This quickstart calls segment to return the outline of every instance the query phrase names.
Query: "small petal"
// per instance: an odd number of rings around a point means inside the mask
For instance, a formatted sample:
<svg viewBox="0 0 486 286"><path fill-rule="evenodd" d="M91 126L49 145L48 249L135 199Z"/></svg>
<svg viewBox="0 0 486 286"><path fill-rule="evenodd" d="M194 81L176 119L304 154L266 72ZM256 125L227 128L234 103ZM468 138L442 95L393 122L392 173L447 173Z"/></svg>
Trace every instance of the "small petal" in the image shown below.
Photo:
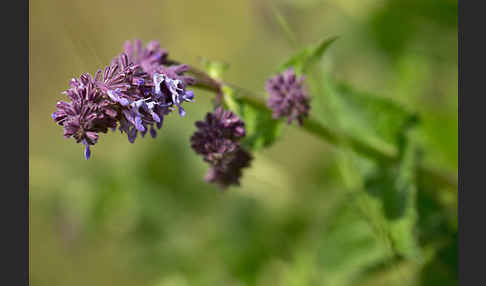
<svg viewBox="0 0 486 286"><path fill-rule="evenodd" d="M152 138L156 138L157 134L155 129L153 127L152 129L151 127L150 132Z"/></svg>
<svg viewBox="0 0 486 286"><path fill-rule="evenodd" d="M186 114L185 110L181 107L179 107L179 111L178 109L179 113L179 115L182 117L184 117Z"/></svg>
<svg viewBox="0 0 486 286"><path fill-rule="evenodd" d="M154 112L151 112L152 118L153 118L156 123L157 121L157 123L161 121L160 117Z"/></svg>
<svg viewBox="0 0 486 286"><path fill-rule="evenodd" d="M135 126L138 131L143 132L145 131L145 127L143 126L142 121L140 116L136 116L138 117L135 117Z"/></svg>
<svg viewBox="0 0 486 286"><path fill-rule="evenodd" d="M88 160L90 158L91 154L90 148L89 145L85 145L85 149L84 154L86 160Z"/></svg>
<svg viewBox="0 0 486 286"><path fill-rule="evenodd" d="M159 130L163 125L163 122L164 118L163 117L159 118L161 119L160 122L157 122L156 125Z"/></svg>
<svg viewBox="0 0 486 286"><path fill-rule="evenodd" d="M121 105L125 107L129 105L129 102L126 98L120 97L119 101L118 101Z"/></svg>
<svg viewBox="0 0 486 286"><path fill-rule="evenodd" d="M192 101L194 98L194 92L192 91L186 91L185 96L185 100L190 101Z"/></svg>
<svg viewBox="0 0 486 286"><path fill-rule="evenodd" d="M137 135L137 130L133 128L131 129L130 129L128 133L127 132L129 142L132 143L134 143L135 140Z"/></svg>

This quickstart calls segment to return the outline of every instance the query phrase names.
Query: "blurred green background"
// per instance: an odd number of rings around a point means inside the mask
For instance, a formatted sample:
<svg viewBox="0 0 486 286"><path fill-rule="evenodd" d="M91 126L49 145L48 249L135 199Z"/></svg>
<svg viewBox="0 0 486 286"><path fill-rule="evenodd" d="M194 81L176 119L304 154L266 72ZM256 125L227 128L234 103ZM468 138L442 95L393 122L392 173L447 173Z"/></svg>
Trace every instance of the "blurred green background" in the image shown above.
<svg viewBox="0 0 486 286"><path fill-rule="evenodd" d="M360 90L390 99L419 114L421 122L415 136L420 145L422 162L457 180L457 0L291 0L269 1L256 0L164 1L92 1L30 0L30 7L30 277L32 285L147 285L151 286L208 285L457 285L457 190L439 190L432 196L417 186L416 206L417 218L403 237L414 235L420 250L410 257L399 259L378 229L374 228L353 201L340 169L339 155L333 146L293 126L285 127L283 138L274 145L255 154L252 167L245 171L241 186L223 192L202 180L208 166L189 148L188 140L194 129L194 121L201 119L211 107L210 93L196 91L196 104L186 104L187 116L183 118L173 115L166 118L165 126L156 139L144 138L130 145L125 135L114 133L102 135L89 161L84 160L81 145L62 138L62 128L55 124L50 116L72 77L103 67L121 51L123 42L128 39L159 40L173 59L200 67L201 58L222 61L231 64L224 79L256 92L263 92L264 83L282 61L300 48L327 36L341 35L324 56L321 66L336 78L349 83ZM295 33L297 45L290 45L272 9L277 9Z"/></svg>

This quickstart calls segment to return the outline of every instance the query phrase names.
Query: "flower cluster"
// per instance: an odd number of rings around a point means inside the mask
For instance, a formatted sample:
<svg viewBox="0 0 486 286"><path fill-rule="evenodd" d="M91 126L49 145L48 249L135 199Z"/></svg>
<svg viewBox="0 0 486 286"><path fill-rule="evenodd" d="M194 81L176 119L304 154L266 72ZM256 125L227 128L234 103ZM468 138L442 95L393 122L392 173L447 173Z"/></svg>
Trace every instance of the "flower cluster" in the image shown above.
<svg viewBox="0 0 486 286"><path fill-rule="evenodd" d="M287 123L289 124L296 119L300 126L303 124L303 119L307 116L310 110L309 97L305 88L303 85L304 77L302 76L298 77L292 68L291 68L269 79L266 84L265 87L269 95L267 102L267 106L273 111L273 116L275 119L285 117L287 117Z"/></svg>
<svg viewBox="0 0 486 286"><path fill-rule="evenodd" d="M126 41L123 52L117 57L103 70L98 70L94 77L87 73L71 80L69 89L64 92L70 100L70 102L61 101L56 104L57 111L52 114L53 120L64 128L64 134L66 138L73 137L77 142L85 144L85 159L90 157L90 146L97 142L100 132L105 133L110 129L114 131L118 128L122 133L126 133L130 142L134 143L138 133L143 137L149 130L152 137L156 137L156 130L162 127L164 116L177 109L180 116L185 116L185 111L182 106L182 102L191 102L194 98L193 92L186 89L190 85L196 83L194 79L183 74L189 69L187 65L167 65L167 59L168 53L160 47L159 43L155 41L150 42L144 47L139 39L132 42Z"/></svg>
<svg viewBox="0 0 486 286"><path fill-rule="evenodd" d="M210 169L206 176L206 180L217 184L224 189L231 185L239 185L239 180L242 174L242 169L249 166L252 157L240 144L239 140L245 136L245 126L243 121L238 118L235 114L228 110L219 107L212 113L208 113L204 121L196 121L197 130L191 137L191 145L195 152L203 157L204 161L210 164Z"/></svg>

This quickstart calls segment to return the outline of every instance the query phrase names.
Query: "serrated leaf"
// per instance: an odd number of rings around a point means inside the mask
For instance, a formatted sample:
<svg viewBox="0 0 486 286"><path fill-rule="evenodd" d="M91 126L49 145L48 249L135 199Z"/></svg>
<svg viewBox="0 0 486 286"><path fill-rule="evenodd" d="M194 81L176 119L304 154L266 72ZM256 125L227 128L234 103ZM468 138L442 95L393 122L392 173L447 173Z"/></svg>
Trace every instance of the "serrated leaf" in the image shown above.
<svg viewBox="0 0 486 286"><path fill-rule="evenodd" d="M416 168L416 149L413 144L406 138L404 133L402 137L404 140L400 150L400 160L396 166L385 166L377 165L376 170L372 173L367 175L365 179L365 189L368 195L378 199L381 203L381 208L390 241L395 252L404 257L413 258L417 257L420 250L418 244L415 231L417 222L416 195L416 180L415 176Z"/></svg>
<svg viewBox="0 0 486 286"><path fill-rule="evenodd" d="M246 147L251 150L257 150L272 145L281 134L282 126L281 121L275 120L272 117L270 112L266 111L258 110L251 106L245 104L242 106L243 110L243 116L246 126L247 135L245 137L242 143Z"/></svg>
<svg viewBox="0 0 486 286"><path fill-rule="evenodd" d="M364 142L388 154L397 152L399 145L399 136L408 128L415 125L418 121L417 116L392 100L374 95L370 93L359 91L344 83L337 83L327 76L323 76L316 80L310 77L308 82L311 86L312 98L312 107L311 114L322 123L326 125L339 130L350 137Z"/></svg>
<svg viewBox="0 0 486 286"><path fill-rule="evenodd" d="M405 141L400 151L401 153L401 160L399 164L399 169L392 189L398 199L403 199L402 215L399 219L389 222L391 237L395 250L401 254L409 258L416 258L420 251L416 237L416 233L415 231L417 219L416 198L416 180L415 176L416 170L416 153L417 151L413 143L404 137Z"/></svg>
<svg viewBox="0 0 486 286"><path fill-rule="evenodd" d="M416 124L418 119L416 115L410 112L398 104L389 99L377 96L369 93L358 91L347 84L339 83L334 85L337 96L341 99L347 111L346 116L351 114L355 119L350 126L368 129L384 140L395 145L399 143L399 137L407 128Z"/></svg>
<svg viewBox="0 0 486 286"><path fill-rule="evenodd" d="M352 184L352 188L362 188L367 192L355 192L359 202L359 206L382 242L390 248L392 256L415 258L420 251L415 235L417 215L415 204L416 187L415 182L415 156L416 151L413 144L409 142L407 135L409 129L417 124L417 119L415 115L391 100L379 97L372 94L358 91L348 85L334 82L326 76L323 81L314 83L314 99L313 112L320 122L338 129L351 137L365 142L378 148L393 148L399 159L393 164L376 161L368 161L349 151L344 158L350 159L357 170L352 170L350 177L357 178L362 177L362 184Z"/></svg>
<svg viewBox="0 0 486 286"><path fill-rule="evenodd" d="M327 48L339 37L335 36L333 37L321 40L319 43L313 46L305 48L293 56L282 65L279 70L282 71L287 69L293 67L296 73L299 74L305 73L314 64L321 59L327 49Z"/></svg>
<svg viewBox="0 0 486 286"><path fill-rule="evenodd" d="M343 200L344 205L336 216L329 217L328 221L332 222L326 232L319 257L324 273L326 284L333 285L354 285L353 282L358 281L371 269L378 267L385 269L393 269L399 261L409 259L409 262L414 263L419 259L421 250L416 239L416 229L417 215L415 205L415 148L405 137L406 132L401 135L404 139L401 144L400 160L395 166L387 167L362 158L355 153L349 152L341 160L348 158L357 168L353 170L352 174L357 177L365 176L365 184L361 186L367 190L358 189L349 193L349 199ZM380 180L374 180L374 185L370 185L368 180L374 175L378 176ZM395 205L399 210L390 210Z"/></svg>

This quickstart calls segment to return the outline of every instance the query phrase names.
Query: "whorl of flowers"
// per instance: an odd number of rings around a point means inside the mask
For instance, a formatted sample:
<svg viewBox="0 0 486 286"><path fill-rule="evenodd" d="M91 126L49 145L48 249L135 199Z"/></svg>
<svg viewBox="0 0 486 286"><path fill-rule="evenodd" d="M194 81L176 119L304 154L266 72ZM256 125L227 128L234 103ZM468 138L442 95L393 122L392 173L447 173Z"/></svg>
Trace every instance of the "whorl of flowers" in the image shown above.
<svg viewBox="0 0 486 286"><path fill-rule="evenodd" d="M183 74L189 69L187 65L166 65L168 53L161 48L158 42L154 41L150 42L143 48L140 40L135 40L133 44L127 41L124 48L124 52L117 57L103 70L98 70L93 78L89 73L82 74L79 79L75 78L71 80L69 89L64 92L70 100L70 102L61 101L56 104L57 111L52 114L54 121L64 127L64 134L66 138L73 137L77 142L85 144L85 159L90 157L90 145L94 145L98 140L100 132L105 133L110 129L115 130L117 126L120 131L127 134L129 140L132 144L140 132L142 138L149 130L152 137L156 137L156 130L162 127L163 117L176 108L181 117L185 115L185 111L182 106L183 102L193 101L194 95L192 91L186 90L186 86L194 84L194 79Z"/></svg>
<svg viewBox="0 0 486 286"><path fill-rule="evenodd" d="M289 68L283 72L269 79L266 83L265 88L269 94L267 101L267 105L273 112L273 116L275 119L280 118L287 117L287 123L289 124L295 119L301 126L304 118L308 115L310 109L309 98L307 91L303 85L305 78L302 76L298 77L293 69Z"/></svg>
<svg viewBox="0 0 486 286"><path fill-rule="evenodd" d="M202 156L204 161L210 164L210 169L205 178L208 181L218 184L223 189L231 185L239 185L239 180L242 174L242 169L249 166L252 157L240 144L239 140L245 136L245 126L243 121L230 111L219 107L212 113L208 113L204 121L197 121L195 124L197 129L190 139L192 147L196 153Z"/></svg>

